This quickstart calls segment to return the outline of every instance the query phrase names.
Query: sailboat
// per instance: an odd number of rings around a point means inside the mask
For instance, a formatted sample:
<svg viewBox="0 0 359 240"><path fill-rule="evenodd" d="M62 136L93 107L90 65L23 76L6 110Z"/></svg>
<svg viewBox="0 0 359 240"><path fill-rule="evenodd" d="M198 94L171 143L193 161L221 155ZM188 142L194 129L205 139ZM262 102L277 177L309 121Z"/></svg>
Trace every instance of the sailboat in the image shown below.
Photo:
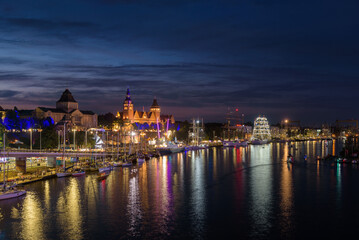
<svg viewBox="0 0 359 240"><path fill-rule="evenodd" d="M26 194L26 191L24 190L18 190L14 188L8 188L6 187L5 174L6 169L5 166L6 162L4 160L4 175L3 188L1 192L0 193L0 200L4 200L14 198L19 197Z"/></svg>

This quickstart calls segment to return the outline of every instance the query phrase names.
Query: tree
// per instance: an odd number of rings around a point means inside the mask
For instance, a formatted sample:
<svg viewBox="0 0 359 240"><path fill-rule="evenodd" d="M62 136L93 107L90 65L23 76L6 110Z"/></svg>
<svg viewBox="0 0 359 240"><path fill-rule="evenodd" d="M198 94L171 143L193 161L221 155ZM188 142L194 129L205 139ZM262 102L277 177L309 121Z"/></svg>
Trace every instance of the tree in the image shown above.
<svg viewBox="0 0 359 240"><path fill-rule="evenodd" d="M183 122L176 122L178 125L179 123L180 129L176 132L176 136L179 141L186 141L184 142L188 141L188 134L190 126L189 122L187 120Z"/></svg>
<svg viewBox="0 0 359 240"><path fill-rule="evenodd" d="M57 148L58 142L58 136L56 132L55 127L54 125L50 125L49 127L44 128L41 134L42 140L41 139L42 147L42 148L47 149L52 149ZM36 145L39 145L38 140Z"/></svg>
<svg viewBox="0 0 359 240"><path fill-rule="evenodd" d="M220 137L223 129L223 124L221 123L207 123L204 125L205 131L205 133L208 138L208 139L215 140L214 137Z"/></svg>
<svg viewBox="0 0 359 240"><path fill-rule="evenodd" d="M109 112L110 113L107 113L103 115L99 115L98 118L98 125L101 127L109 129L112 129L114 122L116 119L115 115Z"/></svg>

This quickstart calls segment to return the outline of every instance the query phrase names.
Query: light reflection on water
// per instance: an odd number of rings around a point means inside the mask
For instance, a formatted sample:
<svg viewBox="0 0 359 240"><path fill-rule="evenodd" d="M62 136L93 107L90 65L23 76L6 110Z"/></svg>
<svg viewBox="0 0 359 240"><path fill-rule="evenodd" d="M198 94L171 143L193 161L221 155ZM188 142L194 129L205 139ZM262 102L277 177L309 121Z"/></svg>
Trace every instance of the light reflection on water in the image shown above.
<svg viewBox="0 0 359 240"><path fill-rule="evenodd" d="M271 145L267 145L263 146L250 146L250 152L251 166L254 169L248 172L249 177L250 201L251 201L250 214L252 218L252 222L251 227L256 235L261 237L265 237L268 233L272 223L271 224L270 217L271 213L272 193L272 171L268 171L267 165L270 161L271 153Z"/></svg>
<svg viewBox="0 0 359 240"><path fill-rule="evenodd" d="M35 193L29 193L24 200L21 211L22 213L21 223L18 229L21 231L20 235L22 239L40 240L45 239L44 229L44 218L41 206L41 203Z"/></svg>
<svg viewBox="0 0 359 240"><path fill-rule="evenodd" d="M331 209L333 205L344 217L346 212L350 217L358 217L357 212L346 210L347 203L359 199L359 194L349 196L348 191L352 189L351 182L359 181L358 169L353 166L346 166L315 161L316 156L324 156L331 152L340 150L340 145L331 142L327 145L323 142L299 142L291 144L277 143L260 146L251 146L244 148L216 148L175 154L151 160L138 167L116 169L105 181L97 181L96 174L89 174L85 177L56 179L35 183L27 186L28 194L22 198L0 202L0 239L174 239L199 239L235 236L245 239L284 239L298 237L307 227L312 229L313 221L320 218L318 210L313 206L320 203L327 215L324 219L337 216ZM292 154L297 162L291 166L286 163L288 154ZM308 154L308 160L304 161L304 154ZM336 222L335 218L325 224ZM320 226L320 221L314 223Z"/></svg>

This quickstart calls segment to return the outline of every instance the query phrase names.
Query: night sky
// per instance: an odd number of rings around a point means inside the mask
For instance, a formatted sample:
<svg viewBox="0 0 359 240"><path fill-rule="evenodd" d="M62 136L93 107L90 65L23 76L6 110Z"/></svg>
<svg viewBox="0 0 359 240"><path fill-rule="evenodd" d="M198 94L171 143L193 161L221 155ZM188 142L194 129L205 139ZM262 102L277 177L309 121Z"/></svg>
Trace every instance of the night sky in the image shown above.
<svg viewBox="0 0 359 240"><path fill-rule="evenodd" d="M131 88L132 98L137 109L149 108L155 95L164 112L174 114L176 119L181 120L199 116L206 121L224 121L228 105L238 107L246 116L245 120L252 121L256 115L265 114L272 124L286 118L301 120L305 123L333 122L337 119L358 118L359 60L359 1L307 0L296 1L288 0L251 0L229 1L193 0L150 0L63 0L59 1L41 0L0 0L0 107L32 109L38 106L54 107L64 89L69 88L82 109L103 113L121 110L127 86Z"/></svg>

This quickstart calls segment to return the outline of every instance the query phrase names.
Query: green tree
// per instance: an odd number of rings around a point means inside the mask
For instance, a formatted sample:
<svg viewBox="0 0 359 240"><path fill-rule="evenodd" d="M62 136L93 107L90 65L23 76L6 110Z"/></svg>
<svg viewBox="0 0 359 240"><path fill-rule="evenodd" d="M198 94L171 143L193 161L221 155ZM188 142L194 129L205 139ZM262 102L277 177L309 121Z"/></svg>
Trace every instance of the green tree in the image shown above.
<svg viewBox="0 0 359 240"><path fill-rule="evenodd" d="M41 134L41 138L42 148L45 149L52 149L57 148L58 144L58 135L55 129L55 127L56 126L52 125L51 126L44 128ZM36 146L39 146L39 141L36 141Z"/></svg>
<svg viewBox="0 0 359 240"><path fill-rule="evenodd" d="M187 120L183 122L177 122L175 123L180 125L180 129L176 132L176 136L179 141L183 141L187 142L188 140L188 134L190 126L189 122Z"/></svg>
<svg viewBox="0 0 359 240"><path fill-rule="evenodd" d="M103 128L112 129L114 122L116 119L115 115L109 112L110 113L107 113L103 115L99 115L98 118L98 125Z"/></svg>
<svg viewBox="0 0 359 240"><path fill-rule="evenodd" d="M0 141L1 147L3 147L4 141L3 137L4 137L5 128L2 123L1 125L0 123Z"/></svg>

